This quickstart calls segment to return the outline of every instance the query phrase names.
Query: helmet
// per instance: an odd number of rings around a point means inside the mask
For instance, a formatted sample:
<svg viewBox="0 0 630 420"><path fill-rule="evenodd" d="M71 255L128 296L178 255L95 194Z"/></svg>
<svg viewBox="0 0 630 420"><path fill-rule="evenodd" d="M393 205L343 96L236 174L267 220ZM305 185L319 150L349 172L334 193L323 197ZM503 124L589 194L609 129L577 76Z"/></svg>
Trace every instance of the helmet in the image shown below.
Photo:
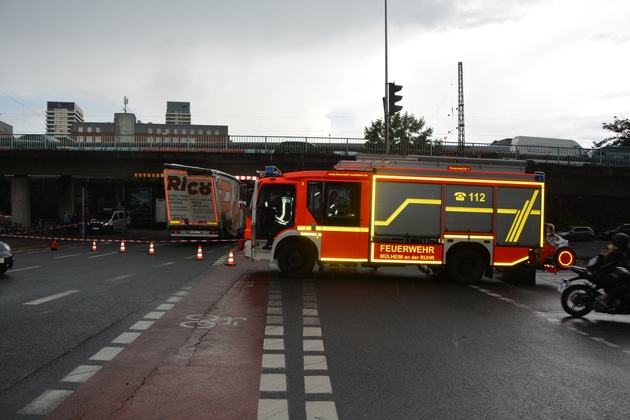
<svg viewBox="0 0 630 420"><path fill-rule="evenodd" d="M613 245L619 248L627 248L630 241L630 237L626 234L622 233L617 233L612 236L611 241L612 245Z"/></svg>

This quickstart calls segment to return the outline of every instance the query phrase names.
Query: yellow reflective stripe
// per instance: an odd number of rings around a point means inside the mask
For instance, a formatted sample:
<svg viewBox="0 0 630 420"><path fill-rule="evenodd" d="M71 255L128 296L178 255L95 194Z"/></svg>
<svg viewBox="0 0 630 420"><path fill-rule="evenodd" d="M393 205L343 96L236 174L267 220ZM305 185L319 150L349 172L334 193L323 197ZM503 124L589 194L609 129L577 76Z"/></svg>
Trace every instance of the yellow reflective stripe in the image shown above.
<svg viewBox="0 0 630 420"><path fill-rule="evenodd" d="M314 228L310 225L300 225L296 227L296 230L303 232L350 232L365 233L369 232L369 227L354 227L332 226L315 226Z"/></svg>
<svg viewBox="0 0 630 420"><path fill-rule="evenodd" d="M492 240L494 239L494 235L474 235L454 234L445 234L443 239L475 239L488 240Z"/></svg>
<svg viewBox="0 0 630 420"><path fill-rule="evenodd" d="M530 258L528 257L524 257L511 262L496 262L492 265L497 266L512 266L517 264L528 260Z"/></svg>
<svg viewBox="0 0 630 420"><path fill-rule="evenodd" d="M368 262L368 259L360 259L340 258L321 258L320 260L324 262L354 262L359 263L364 262Z"/></svg>
<svg viewBox="0 0 630 420"><path fill-rule="evenodd" d="M521 234L525 224L529 216L532 212L532 208L535 202L539 192L539 190L534 190L532 196L531 200L526 200L522 209L517 212L513 222L506 238L506 242L517 242Z"/></svg>
<svg viewBox="0 0 630 420"><path fill-rule="evenodd" d="M497 214L516 214L519 210L517 209L497 209ZM538 210L532 210L530 214L533 215L540 215L542 211Z"/></svg>
<svg viewBox="0 0 630 420"><path fill-rule="evenodd" d="M384 221L374 221L375 226L388 226L408 205L413 204L439 205L443 202L439 199L428 199L408 198Z"/></svg>
<svg viewBox="0 0 630 420"><path fill-rule="evenodd" d="M493 212L493 208L484 208L466 207L462 207L449 206L445 207L445 212L456 212L477 213L491 213Z"/></svg>

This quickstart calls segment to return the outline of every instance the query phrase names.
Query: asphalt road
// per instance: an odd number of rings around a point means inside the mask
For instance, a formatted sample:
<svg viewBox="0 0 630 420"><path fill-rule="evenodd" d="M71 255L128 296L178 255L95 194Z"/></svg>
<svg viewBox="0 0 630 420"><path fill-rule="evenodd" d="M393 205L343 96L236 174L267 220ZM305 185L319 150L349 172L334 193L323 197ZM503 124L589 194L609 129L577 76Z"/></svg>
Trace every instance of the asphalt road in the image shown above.
<svg viewBox="0 0 630 420"><path fill-rule="evenodd" d="M195 286L219 256L225 255L228 244L204 244L203 260L197 260L197 244L155 244L155 255L148 255L149 244L144 242L128 243L125 247L126 253L120 253L120 242L98 243L95 253L90 242L58 242L58 251L50 251L50 241L40 242L22 239L13 241L16 260L14 268L0 278L0 372L0 413L16 413L73 369L87 360L122 334L131 326L177 293ZM73 384L66 384L71 390Z"/></svg>
<svg viewBox="0 0 630 420"><path fill-rule="evenodd" d="M211 365L220 372L235 371L234 358L217 356L217 352L233 356L235 347L242 351L240 359L259 360L260 383L252 383L250 366L246 387L257 392L239 394L240 403L229 398L229 385L241 376L211 376L214 387L206 385L195 394L196 380L188 380L185 387L164 391L161 398L148 398L155 393L146 377L137 385L148 392L124 402L136 416L165 403L200 395L180 408L207 403L205 418L231 418L219 406L221 401L241 408L238 418L428 418L530 418L539 419L582 418L625 418L630 409L624 386L630 381L630 318L593 314L584 319L571 319L561 310L557 286L566 274L538 274L536 287L520 287L487 278L478 286L459 286L425 277L414 268L367 270L330 270L306 280L282 279L273 265L262 272L245 273L238 283L251 289L243 304L250 310L249 319L267 319L267 327L244 331L245 322L215 334L192 336L215 353ZM204 261L197 261L195 244L164 244L156 247L156 255L147 256L147 243L128 244L126 254L119 254L118 243L102 244L95 254L87 244L63 244L56 253L45 248L18 247L16 268L0 279L0 371L0 410L5 418L39 418L42 412L23 410L52 388L80 397L82 410L105 398L93 390L121 387L139 378L126 377L118 359L124 355L125 366L147 357L149 340L130 342L124 353L110 361L95 362L103 367L83 386L62 379L123 336L171 297L191 292L170 310L185 314L195 298L203 303L208 287L233 282L212 263L225 255L228 245L204 246ZM170 343L177 355L161 357L180 359L182 347L170 334L181 334L181 328L171 326L167 311L148 331L159 331L160 343ZM575 243L577 257L583 261L597 254L606 243ZM227 312L240 301L228 292L205 304ZM70 396L58 409L72 410L75 402ZM105 417L102 411L81 411L85 417ZM275 364L279 356L285 363Z"/></svg>

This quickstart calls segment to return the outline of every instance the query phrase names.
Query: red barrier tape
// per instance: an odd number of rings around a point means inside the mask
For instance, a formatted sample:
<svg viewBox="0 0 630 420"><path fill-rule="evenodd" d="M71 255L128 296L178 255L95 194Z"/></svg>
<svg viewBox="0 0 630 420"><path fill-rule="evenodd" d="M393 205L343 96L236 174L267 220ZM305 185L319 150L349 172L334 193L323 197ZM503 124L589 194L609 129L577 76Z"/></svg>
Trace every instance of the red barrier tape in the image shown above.
<svg viewBox="0 0 630 420"><path fill-rule="evenodd" d="M157 243L214 243L233 242L237 242L237 239L198 239L156 240L147 240L129 239L121 238L117 239L89 238L53 237L55 236L35 236L15 234L2 234L0 237L9 237L27 239L47 240L66 241L89 242L111 243L123 241L126 243L148 243L152 242Z"/></svg>

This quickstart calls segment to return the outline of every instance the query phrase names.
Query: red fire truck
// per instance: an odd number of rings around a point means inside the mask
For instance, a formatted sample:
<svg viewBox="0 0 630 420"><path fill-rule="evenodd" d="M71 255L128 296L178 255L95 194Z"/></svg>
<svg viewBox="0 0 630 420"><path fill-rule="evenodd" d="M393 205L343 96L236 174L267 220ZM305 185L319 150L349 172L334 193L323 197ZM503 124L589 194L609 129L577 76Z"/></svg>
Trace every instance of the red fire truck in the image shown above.
<svg viewBox="0 0 630 420"><path fill-rule="evenodd" d="M527 268L524 272L535 282L535 268L543 268L546 263L565 267L575 263L575 254L568 248L559 249L546 243L546 230L544 222L544 173L525 173L525 161L514 161L416 156L401 157L361 156L355 161L341 161L332 170L306 171L282 174L274 167L267 168L257 182L251 204L249 222L245 232L244 251L246 256L258 260L277 260L281 273L291 277L304 277L312 273L315 263L322 269L326 266L353 265L366 267L416 265L423 271L443 272L458 283L477 283L485 275L491 277L494 269Z"/></svg>

